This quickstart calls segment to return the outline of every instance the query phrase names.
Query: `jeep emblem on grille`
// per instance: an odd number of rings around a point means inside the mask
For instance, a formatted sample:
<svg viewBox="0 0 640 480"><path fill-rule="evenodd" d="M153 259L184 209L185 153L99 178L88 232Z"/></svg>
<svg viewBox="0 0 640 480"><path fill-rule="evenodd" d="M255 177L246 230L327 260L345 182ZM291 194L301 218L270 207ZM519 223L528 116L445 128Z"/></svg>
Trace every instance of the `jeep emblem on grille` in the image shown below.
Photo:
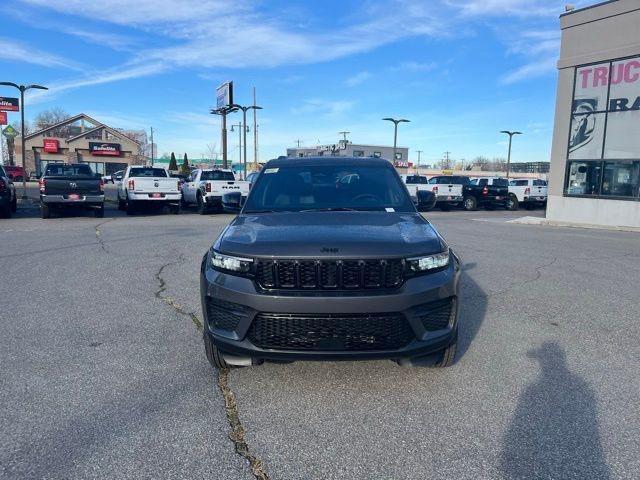
<svg viewBox="0 0 640 480"><path fill-rule="evenodd" d="M321 252L326 253L337 253L339 252L339 248L333 247L322 247L321 250Z"/></svg>

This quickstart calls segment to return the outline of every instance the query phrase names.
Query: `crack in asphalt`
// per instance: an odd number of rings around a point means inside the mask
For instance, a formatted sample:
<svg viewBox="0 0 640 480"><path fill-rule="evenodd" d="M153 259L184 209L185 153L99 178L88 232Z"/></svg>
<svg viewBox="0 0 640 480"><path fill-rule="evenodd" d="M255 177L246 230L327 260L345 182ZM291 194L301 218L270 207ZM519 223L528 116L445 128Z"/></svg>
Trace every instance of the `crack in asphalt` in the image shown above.
<svg viewBox="0 0 640 480"><path fill-rule="evenodd" d="M117 218L110 218L94 226L96 239L102 250L106 253L110 253L101 235L102 235L101 227L107 223L108 223L115 220Z"/></svg>
<svg viewBox="0 0 640 480"><path fill-rule="evenodd" d="M235 452L249 462L250 469L255 478L259 480L269 480L269 477L265 470L263 461L251 453L245 437L245 430L240 420L235 394L234 394L229 385L229 369L220 369L218 372L218 380L217 384L224 399L225 409L226 415L231 431L228 436L234 445ZM179 256L177 260L163 264L154 276L158 282L159 287L154 294L156 298L161 300L172 308L178 313L189 318L196 326L199 331L203 331L203 324L194 312L188 312L183 308L171 297L163 294L168 290L167 283L162 274L165 269L171 266L181 263L185 260L183 256Z"/></svg>

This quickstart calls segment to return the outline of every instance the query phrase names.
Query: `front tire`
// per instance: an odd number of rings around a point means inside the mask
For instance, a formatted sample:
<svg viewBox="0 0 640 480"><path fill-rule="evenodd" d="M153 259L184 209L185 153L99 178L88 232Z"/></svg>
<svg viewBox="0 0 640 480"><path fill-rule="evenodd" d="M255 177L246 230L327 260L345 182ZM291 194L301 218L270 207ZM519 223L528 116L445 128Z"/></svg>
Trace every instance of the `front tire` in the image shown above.
<svg viewBox="0 0 640 480"><path fill-rule="evenodd" d="M519 202L516 196L514 195L510 195L506 205L507 210L514 211L518 210L519 208Z"/></svg>
<svg viewBox="0 0 640 480"><path fill-rule="evenodd" d="M134 214L135 212L135 206L133 201L127 201L125 206L126 212L126 214L130 216Z"/></svg>
<svg viewBox="0 0 640 480"><path fill-rule="evenodd" d="M118 205L118 210L123 211L127 210L126 209L126 202L120 198L119 194L117 199Z"/></svg>
<svg viewBox="0 0 640 480"><path fill-rule="evenodd" d="M213 368L218 369L226 369L233 368L233 366L228 364L224 359L222 354L219 350L216 345L214 345L209 334L205 333L203 337L204 341L206 357Z"/></svg>
<svg viewBox="0 0 640 480"><path fill-rule="evenodd" d="M104 205L101 205L101 206L97 208L94 210L94 214L96 218L104 218Z"/></svg>
<svg viewBox="0 0 640 480"><path fill-rule="evenodd" d="M468 196L464 198L463 203L465 210L469 211L473 211L477 209L477 200L474 198L476 197Z"/></svg>

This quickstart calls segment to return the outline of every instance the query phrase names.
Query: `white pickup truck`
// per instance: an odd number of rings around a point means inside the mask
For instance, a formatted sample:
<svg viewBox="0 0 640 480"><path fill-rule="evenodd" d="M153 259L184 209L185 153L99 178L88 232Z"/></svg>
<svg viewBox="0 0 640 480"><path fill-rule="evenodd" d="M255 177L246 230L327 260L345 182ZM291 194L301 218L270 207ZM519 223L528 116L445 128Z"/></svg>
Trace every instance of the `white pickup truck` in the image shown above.
<svg viewBox="0 0 640 480"><path fill-rule="evenodd" d="M179 214L181 196L179 180L170 177L168 172L164 168L143 166L130 166L126 170L122 179L118 185L117 191L118 209L126 211L129 216L136 211L136 207L143 205L168 206L172 214Z"/></svg>
<svg viewBox="0 0 640 480"><path fill-rule="evenodd" d="M545 207L547 200L547 191L548 189L546 180L534 179L517 179L509 181L509 199L506 206L510 210L518 210L522 204L528 209L538 206Z"/></svg>
<svg viewBox="0 0 640 480"><path fill-rule="evenodd" d="M417 192L420 190L429 190L427 187L428 180L426 176L423 176L415 174L410 174L408 175L401 175L402 180L406 185L408 191L414 203L417 203Z"/></svg>
<svg viewBox="0 0 640 480"><path fill-rule="evenodd" d="M469 178L461 175L440 175L429 178L426 188L436 196L436 204L441 210L445 211L453 207L461 205L463 201L463 186L469 184Z"/></svg>
<svg viewBox="0 0 640 480"><path fill-rule="evenodd" d="M222 198L224 194L235 192L240 192L243 198L249 194L249 182L236 180L233 171L229 169L195 169L190 175L182 186L182 206L185 207L191 204L196 204L199 214L206 214L209 210L222 211Z"/></svg>

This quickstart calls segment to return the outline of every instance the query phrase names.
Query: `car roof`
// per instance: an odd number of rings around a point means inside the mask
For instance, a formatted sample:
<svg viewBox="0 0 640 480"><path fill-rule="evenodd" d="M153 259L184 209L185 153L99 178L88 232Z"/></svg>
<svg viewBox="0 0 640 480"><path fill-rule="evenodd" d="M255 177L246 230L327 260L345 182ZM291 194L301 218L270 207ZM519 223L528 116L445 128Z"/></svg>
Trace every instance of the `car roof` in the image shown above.
<svg viewBox="0 0 640 480"><path fill-rule="evenodd" d="M295 157L275 159L267 162L265 168L281 167L288 166L311 166L315 165L326 166L353 165L364 166L383 166L387 167L392 166L388 160L374 157L346 157L342 156L338 157L311 156L307 157Z"/></svg>

